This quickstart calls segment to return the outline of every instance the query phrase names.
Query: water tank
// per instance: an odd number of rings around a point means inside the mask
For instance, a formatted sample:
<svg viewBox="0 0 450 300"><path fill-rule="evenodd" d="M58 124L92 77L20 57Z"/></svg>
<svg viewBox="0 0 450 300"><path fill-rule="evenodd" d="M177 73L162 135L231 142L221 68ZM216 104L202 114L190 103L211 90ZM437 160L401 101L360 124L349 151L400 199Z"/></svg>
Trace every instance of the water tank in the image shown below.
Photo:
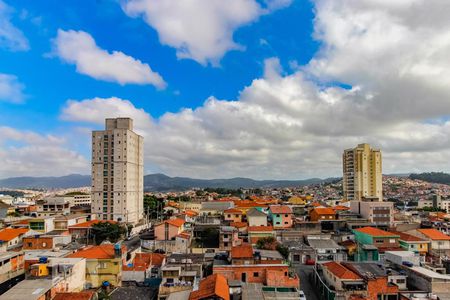
<svg viewBox="0 0 450 300"><path fill-rule="evenodd" d="M40 257L39 259L39 263L47 263L48 262L48 258L46 257Z"/></svg>

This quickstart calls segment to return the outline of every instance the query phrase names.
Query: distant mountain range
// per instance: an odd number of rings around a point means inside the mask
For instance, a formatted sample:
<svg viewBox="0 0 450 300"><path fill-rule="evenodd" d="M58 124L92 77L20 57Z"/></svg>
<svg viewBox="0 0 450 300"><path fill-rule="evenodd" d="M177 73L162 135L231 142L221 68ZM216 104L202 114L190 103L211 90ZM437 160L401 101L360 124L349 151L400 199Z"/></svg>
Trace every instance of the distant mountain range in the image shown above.
<svg viewBox="0 0 450 300"><path fill-rule="evenodd" d="M170 177L163 174L151 174L144 176L144 191L175 191L186 190L192 188L223 188L227 189L248 188L277 188L301 186L312 184L316 184L330 182L340 178L332 178L324 179L314 178L303 180L255 180L247 178L215 179L196 179L184 177ZM67 176L55 177L17 177L0 180L0 188L29 189L50 189L83 187L91 185L91 177L87 175L72 174Z"/></svg>
<svg viewBox="0 0 450 300"><path fill-rule="evenodd" d="M434 183L445 184L450 185L450 174L442 172L428 172L430 173L410 174L409 177L411 179L415 179L422 180L427 182Z"/></svg>

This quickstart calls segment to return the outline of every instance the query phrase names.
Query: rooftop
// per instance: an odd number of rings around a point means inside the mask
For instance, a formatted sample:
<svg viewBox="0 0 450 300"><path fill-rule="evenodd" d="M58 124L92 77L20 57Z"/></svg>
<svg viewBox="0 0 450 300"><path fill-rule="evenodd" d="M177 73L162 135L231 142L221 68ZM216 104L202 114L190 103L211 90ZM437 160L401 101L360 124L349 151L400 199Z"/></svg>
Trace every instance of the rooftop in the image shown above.
<svg viewBox="0 0 450 300"><path fill-rule="evenodd" d="M82 229L85 228L91 228L93 225L106 222L113 224L114 224L118 222L110 220L105 221L101 220L92 220L88 221L77 224L70 226L68 226L69 229L76 228Z"/></svg>
<svg viewBox="0 0 450 300"><path fill-rule="evenodd" d="M362 278L350 270L338 263L333 261L321 264L337 277L341 279L350 280L358 280L362 279Z"/></svg>
<svg viewBox="0 0 450 300"><path fill-rule="evenodd" d="M83 291L81 292L61 293L57 293L53 300L89 300L93 298L95 294L95 292L93 291Z"/></svg>
<svg viewBox="0 0 450 300"><path fill-rule="evenodd" d="M114 244L103 244L105 245L101 245L89 247L78 251L66 257L72 258L76 258L97 259L112 259L115 257ZM126 252L126 247L122 245L122 254L125 250Z"/></svg>
<svg viewBox="0 0 450 300"><path fill-rule="evenodd" d="M207 277L200 281L199 288L197 291L193 291L190 295L189 300L197 300L218 297L224 300L229 300L230 298L229 291L229 287L226 278L222 275L218 274L214 274Z"/></svg>
<svg viewBox="0 0 450 300"><path fill-rule="evenodd" d="M18 229L10 228L6 228L0 231L0 241L7 242L12 240L20 236L21 235L23 235L29 231L29 229L25 228L16 228Z"/></svg>
<svg viewBox="0 0 450 300"><path fill-rule="evenodd" d="M268 216L264 213L255 208L252 208L248 210L246 214L247 217L252 216L250 217L258 216L264 217Z"/></svg>
<svg viewBox="0 0 450 300"><path fill-rule="evenodd" d="M447 235L435 229L418 229L416 230L429 238L433 240L450 240L450 236Z"/></svg>
<svg viewBox="0 0 450 300"><path fill-rule="evenodd" d="M292 214L292 211L290 207L285 205L272 205L274 206L270 206L270 211L275 214Z"/></svg>
<svg viewBox="0 0 450 300"><path fill-rule="evenodd" d="M323 207L317 207L312 210L313 211L320 215L336 215L335 210L331 209L333 208Z"/></svg>
<svg viewBox="0 0 450 300"><path fill-rule="evenodd" d="M380 237L398 237L398 235L390 232L386 231L373 227L362 227L364 228L354 229L354 230L371 236Z"/></svg>
<svg viewBox="0 0 450 300"><path fill-rule="evenodd" d="M427 242L427 241L418 237L408 234L401 232L393 231L391 232L401 237L398 239L407 242Z"/></svg>
<svg viewBox="0 0 450 300"><path fill-rule="evenodd" d="M248 232L272 232L274 230L273 227L274 226L249 226L248 228Z"/></svg>
<svg viewBox="0 0 450 300"><path fill-rule="evenodd" d="M253 248L251 245L247 244L244 244L240 246L233 247L231 251L231 257L232 259L241 258L253 258Z"/></svg>

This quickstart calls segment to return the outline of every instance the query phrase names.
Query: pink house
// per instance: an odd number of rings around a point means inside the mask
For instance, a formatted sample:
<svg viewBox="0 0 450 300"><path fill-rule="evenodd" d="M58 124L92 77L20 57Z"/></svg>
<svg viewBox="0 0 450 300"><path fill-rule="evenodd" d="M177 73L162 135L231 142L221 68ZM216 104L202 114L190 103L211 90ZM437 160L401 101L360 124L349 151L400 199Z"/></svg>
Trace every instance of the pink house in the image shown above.
<svg viewBox="0 0 450 300"><path fill-rule="evenodd" d="M276 228L289 228L293 226L292 210L289 206L283 205L272 205L269 209L269 217L272 221L273 227Z"/></svg>
<svg viewBox="0 0 450 300"><path fill-rule="evenodd" d="M156 240L175 240L176 236L180 234L184 231L184 225L185 221L181 219L169 219L159 224L154 227L155 236Z"/></svg>

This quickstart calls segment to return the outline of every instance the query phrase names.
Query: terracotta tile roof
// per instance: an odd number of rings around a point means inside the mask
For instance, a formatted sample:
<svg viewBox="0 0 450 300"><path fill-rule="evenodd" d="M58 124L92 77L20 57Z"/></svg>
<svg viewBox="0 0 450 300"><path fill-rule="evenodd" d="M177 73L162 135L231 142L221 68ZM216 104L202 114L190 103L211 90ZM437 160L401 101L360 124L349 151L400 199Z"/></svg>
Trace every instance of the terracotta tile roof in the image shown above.
<svg viewBox="0 0 450 300"><path fill-rule="evenodd" d="M231 257L232 259L239 258L253 258L253 247L249 244L244 244L240 246L233 247L231 251Z"/></svg>
<svg viewBox="0 0 450 300"><path fill-rule="evenodd" d="M268 207L268 205L259 203L256 203L252 201L245 200L243 201L235 201L235 207L239 208L245 208L260 207L264 208Z"/></svg>
<svg viewBox="0 0 450 300"><path fill-rule="evenodd" d="M433 240L450 240L450 236L447 235L435 229L418 229L416 230L429 238Z"/></svg>
<svg viewBox="0 0 450 300"><path fill-rule="evenodd" d="M100 223L107 222L112 224L116 224L118 222L111 220L92 220L88 221L70 226L67 227L70 229L85 229L90 228L94 225Z"/></svg>
<svg viewBox="0 0 450 300"><path fill-rule="evenodd" d="M274 226L249 226L248 228L248 232L272 232L274 230L273 227Z"/></svg>
<svg viewBox="0 0 450 300"><path fill-rule="evenodd" d="M102 245L94 246L80 250L66 257L72 258L76 258L97 259L111 259L115 257L114 245L112 244L106 244ZM122 245L122 253L126 252L126 246Z"/></svg>
<svg viewBox="0 0 450 300"><path fill-rule="evenodd" d="M187 232L183 232L179 234L175 237L179 237L185 239L189 239L191 235L191 234Z"/></svg>
<svg viewBox="0 0 450 300"><path fill-rule="evenodd" d="M246 222L232 222L231 221L230 226L237 228L243 228L248 226L248 223Z"/></svg>
<svg viewBox="0 0 450 300"><path fill-rule="evenodd" d="M316 207L323 206L319 203L317 202L313 202L309 205Z"/></svg>
<svg viewBox="0 0 450 300"><path fill-rule="evenodd" d="M355 231L356 231L367 234L368 235L380 237L387 236L391 236L389 237L395 236L399 236L395 234L390 232L388 232L377 228L371 227L362 227L364 228L355 229Z"/></svg>
<svg viewBox="0 0 450 300"><path fill-rule="evenodd" d="M192 210L187 210L184 212L187 216L192 217L197 216L198 214L198 213Z"/></svg>
<svg viewBox="0 0 450 300"><path fill-rule="evenodd" d="M163 222L177 227L181 227L185 222L184 220L180 219L170 219Z"/></svg>
<svg viewBox="0 0 450 300"><path fill-rule="evenodd" d="M346 206L341 205L337 205L332 208L336 211L341 210L349 210L350 208Z"/></svg>
<svg viewBox="0 0 450 300"><path fill-rule="evenodd" d="M238 209L234 208L230 208L230 209L225 210L224 213L229 213L238 214L242 214L242 211Z"/></svg>
<svg viewBox="0 0 450 300"><path fill-rule="evenodd" d="M421 238L408 234L407 234L403 232L391 231L393 233L400 236L399 240L401 240L407 242L427 242L427 241Z"/></svg>
<svg viewBox="0 0 450 300"><path fill-rule="evenodd" d="M225 300L229 300L230 298L229 291L229 287L226 279L223 275L219 274L214 274L207 277L200 281L199 286L199 290L191 292L189 300L194 300L209 299L213 298L218 297Z"/></svg>
<svg viewBox="0 0 450 300"><path fill-rule="evenodd" d="M61 293L57 293L53 300L89 300L94 298L95 292L93 291L83 291L81 292L75 292Z"/></svg>
<svg viewBox="0 0 450 300"><path fill-rule="evenodd" d="M314 211L319 215L335 215L336 213L332 208L322 207L316 207L310 212Z"/></svg>
<svg viewBox="0 0 450 300"><path fill-rule="evenodd" d="M363 279L350 270L338 263L333 261L321 264L337 277L341 279L348 280L356 280Z"/></svg>
<svg viewBox="0 0 450 300"><path fill-rule="evenodd" d="M30 230L27 228L6 228L0 231L0 241L8 242L24 234Z"/></svg>
<svg viewBox="0 0 450 300"><path fill-rule="evenodd" d="M155 266L159 267L162 266L165 256L164 254L154 253L136 253L136 255L131 265L123 265L122 268L123 271L143 271L147 270L150 266Z"/></svg>
<svg viewBox="0 0 450 300"><path fill-rule="evenodd" d="M281 205L278 205L274 206L270 206L270 210L272 213L279 214L292 214L292 211L290 207L289 206Z"/></svg>

